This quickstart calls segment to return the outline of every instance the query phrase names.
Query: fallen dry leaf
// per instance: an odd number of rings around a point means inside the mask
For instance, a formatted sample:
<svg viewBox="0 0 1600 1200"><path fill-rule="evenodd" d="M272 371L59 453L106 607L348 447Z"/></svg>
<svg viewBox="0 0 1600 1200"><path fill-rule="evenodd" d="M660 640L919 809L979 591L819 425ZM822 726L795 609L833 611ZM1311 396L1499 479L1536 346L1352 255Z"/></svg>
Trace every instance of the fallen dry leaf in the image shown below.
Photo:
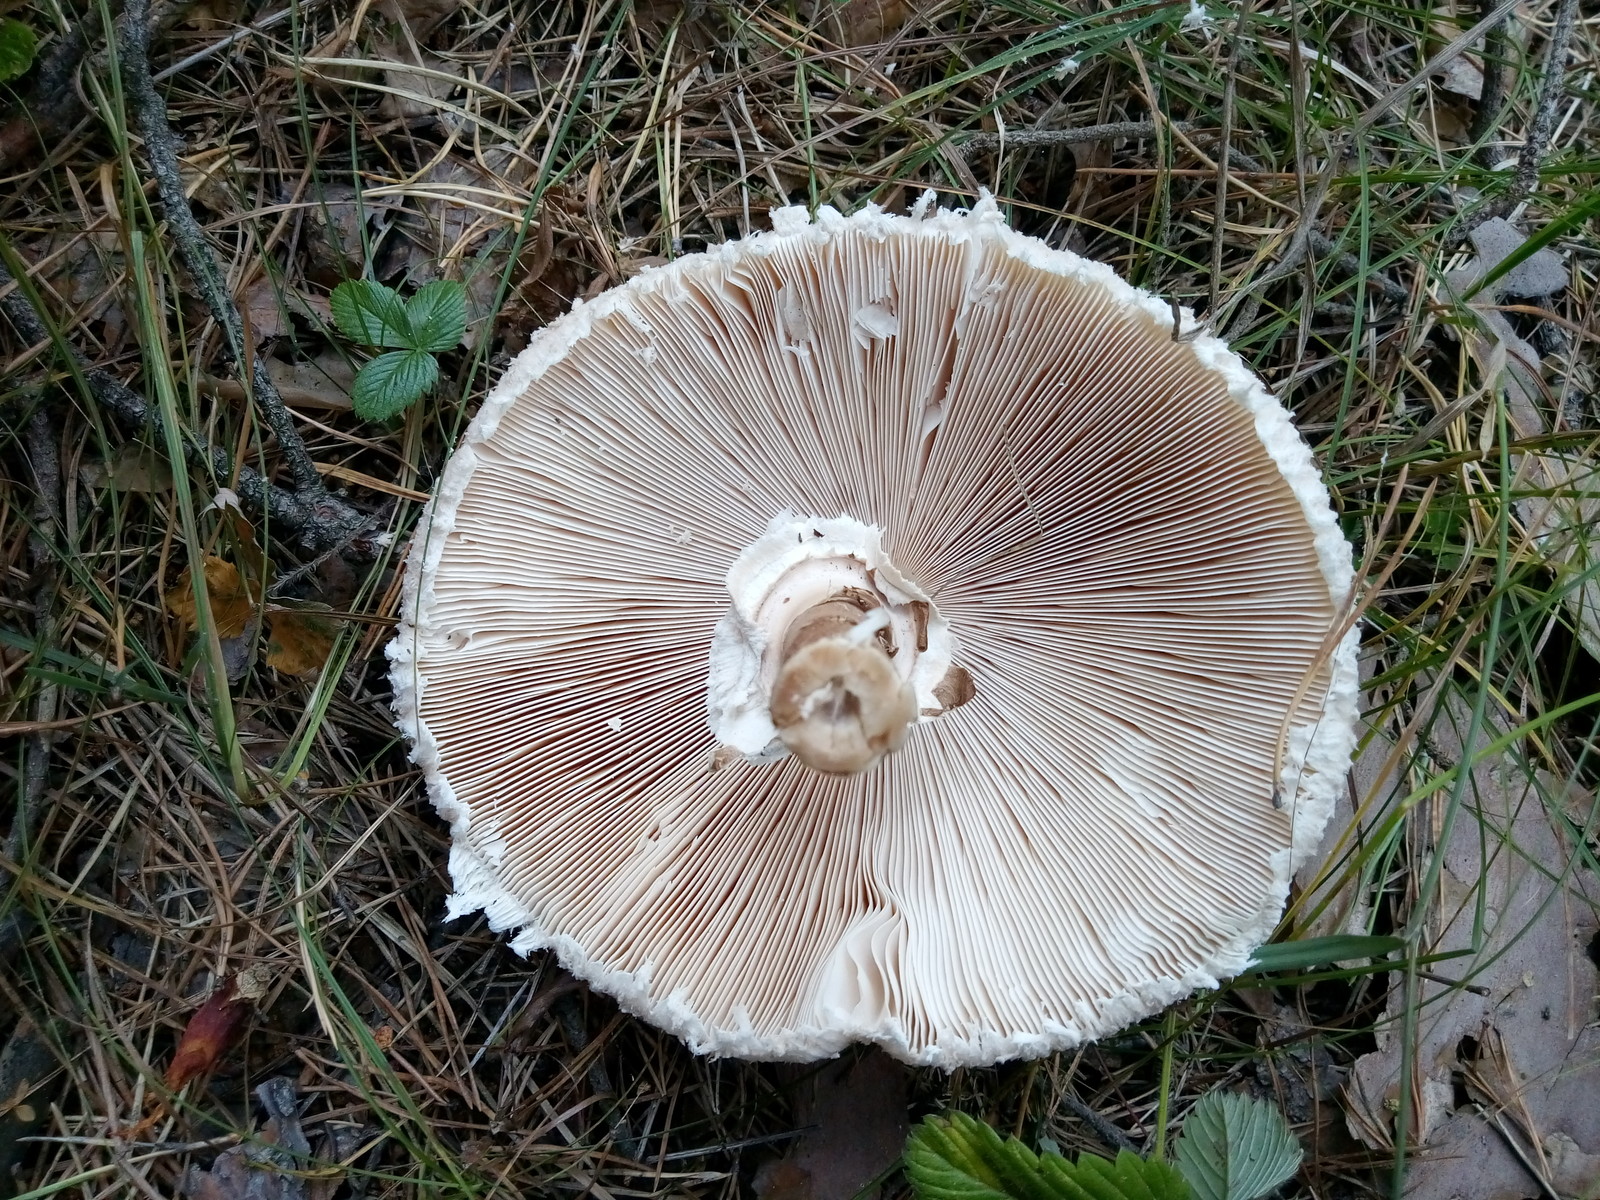
<svg viewBox="0 0 1600 1200"><path fill-rule="evenodd" d="M1407 1178L1407 1200L1519 1200L1540 1190L1521 1159L1540 1164L1547 1140L1559 1134L1572 1143L1572 1154L1600 1154L1600 1030L1593 1018L1600 976L1587 951L1600 931L1600 881L1583 865L1556 814L1587 812L1591 798L1571 795L1562 784L1503 755L1490 757L1472 768L1471 786L1443 854L1435 924L1421 947L1426 955L1451 955L1434 968L1439 975L1466 981L1472 990L1426 979L1419 982L1417 1032L1410 1054L1411 1076L1402 1080L1404 981L1394 983L1376 1050L1355 1062L1346 1098L1351 1132L1374 1148L1388 1149L1401 1087L1413 1097L1410 1142L1416 1151ZM1433 748L1448 762L1459 761L1468 714L1456 703L1432 727ZM1481 732L1479 744L1505 730L1497 725ZM1424 829L1441 818L1436 812L1422 815ZM1507 1146L1515 1138L1521 1157Z"/></svg>
<svg viewBox="0 0 1600 1200"><path fill-rule="evenodd" d="M243 636L254 614L254 605L238 569L234 565L219 557L209 555L204 558L204 579L212 618L219 638L237 638ZM177 584L164 595L164 602L168 613L188 630L197 630L199 626L197 605L190 570L186 569L179 577Z"/></svg>
<svg viewBox="0 0 1600 1200"><path fill-rule="evenodd" d="M164 1077L165 1085L175 1092L196 1077L214 1070L218 1062L245 1028L253 1002L240 993L239 976L229 976L190 1018L180 1039Z"/></svg>
<svg viewBox="0 0 1600 1200"><path fill-rule="evenodd" d="M280 337L291 330L280 285L270 278L263 276L247 287L239 300L240 315L248 324L254 344Z"/></svg>
<svg viewBox="0 0 1600 1200"><path fill-rule="evenodd" d="M273 359L267 361L267 370L285 402L292 407L349 410L352 406L351 393L356 372L355 367L346 356L326 350L312 359L290 362Z"/></svg>
<svg viewBox="0 0 1600 1200"><path fill-rule="evenodd" d="M181 1194L189 1200L312 1200L314 1179L309 1168L310 1144L301 1128L295 1084L287 1078L273 1078L260 1085L255 1093L268 1118L251 1143L234 1147L218 1155L209 1173L191 1166L182 1181ZM343 1172L328 1176L336 1181Z"/></svg>
<svg viewBox="0 0 1600 1200"><path fill-rule="evenodd" d="M899 30L917 10L911 0L845 0L844 4L836 0L820 0L816 7L816 17L840 44L849 47L869 46L883 42Z"/></svg>
<svg viewBox="0 0 1600 1200"><path fill-rule="evenodd" d="M195 1077L210 1072L243 1030L254 1005L266 994L272 979L272 969L263 964L257 964L225 979L190 1018L180 1039L164 1077L165 1085L175 1092Z"/></svg>
<svg viewBox="0 0 1600 1200"><path fill-rule="evenodd" d="M173 484L170 467L165 457L151 448L127 442L102 460L86 460L79 466L79 478L87 487L108 488L115 491L148 494L166 491Z"/></svg>
<svg viewBox="0 0 1600 1200"><path fill-rule="evenodd" d="M267 617L269 636L266 663L278 671L294 675L312 674L322 668L332 650L336 631L334 624L316 608L308 607L296 610L273 610Z"/></svg>
<svg viewBox="0 0 1600 1200"><path fill-rule="evenodd" d="M783 1159L763 1165L756 1178L755 1189L761 1200L833 1200L837 1197L853 1197L900 1158L908 1132L909 1069L878 1049L872 1049L812 1067L790 1069L794 1084L794 1115L797 1126L809 1127Z"/></svg>
<svg viewBox="0 0 1600 1200"><path fill-rule="evenodd" d="M460 118L437 103L448 98L460 84L456 81L464 71L459 65L403 42L378 39L370 46L373 58L397 64L394 68L383 70L384 90L378 105L378 114L387 119L407 120L435 114L451 129L460 123Z"/></svg>

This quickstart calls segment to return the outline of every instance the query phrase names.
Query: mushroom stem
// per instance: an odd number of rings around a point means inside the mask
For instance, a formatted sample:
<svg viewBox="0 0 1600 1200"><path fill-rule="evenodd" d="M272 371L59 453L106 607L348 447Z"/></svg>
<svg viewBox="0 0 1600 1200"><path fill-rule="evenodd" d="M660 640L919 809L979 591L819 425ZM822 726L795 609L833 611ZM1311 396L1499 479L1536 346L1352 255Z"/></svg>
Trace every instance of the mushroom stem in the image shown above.
<svg viewBox="0 0 1600 1200"><path fill-rule="evenodd" d="M811 607L792 622L782 644L782 657L770 697L770 713L783 743L805 765L820 772L844 775L866 771L903 743L917 712L914 693L895 669L887 613L868 592L848 588Z"/></svg>

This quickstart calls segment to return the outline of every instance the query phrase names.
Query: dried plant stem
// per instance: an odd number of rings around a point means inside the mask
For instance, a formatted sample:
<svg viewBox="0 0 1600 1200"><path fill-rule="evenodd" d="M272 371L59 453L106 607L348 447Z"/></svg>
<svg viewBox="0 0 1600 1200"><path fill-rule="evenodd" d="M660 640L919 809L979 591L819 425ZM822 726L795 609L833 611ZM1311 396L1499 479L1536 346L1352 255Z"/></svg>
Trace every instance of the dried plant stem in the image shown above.
<svg viewBox="0 0 1600 1200"><path fill-rule="evenodd" d="M367 525L363 516L326 492L309 499L278 487L249 466L235 466L232 455L185 430L181 432L187 460L196 467L211 472L218 480L233 477L235 489L244 505L295 535L305 548L317 552L350 540ZM96 401L129 433L161 435L164 429L158 412L139 395L108 372L89 366L68 346L75 369ZM0 307L23 340L35 345L52 341L52 335L30 298L4 265L0 263Z"/></svg>
<svg viewBox="0 0 1600 1200"><path fill-rule="evenodd" d="M1157 136L1164 127L1153 121L1123 121L1083 127L1060 129L1028 129L1010 130L1004 133L984 131L971 134L959 143L963 149L992 150L1002 147L1019 148L1042 146L1067 146L1111 139L1149 139ZM1198 122L1171 122L1173 128L1188 132L1198 127Z"/></svg>
<svg viewBox="0 0 1600 1200"><path fill-rule="evenodd" d="M299 492L315 502L326 499L325 487L266 368L265 362L249 352L241 319L227 288L219 265L187 202L165 102L154 86L149 63L148 0L128 0L121 45L124 80L145 147L170 232L187 267L199 287L225 339L231 357L252 384L256 404L276 438Z"/></svg>

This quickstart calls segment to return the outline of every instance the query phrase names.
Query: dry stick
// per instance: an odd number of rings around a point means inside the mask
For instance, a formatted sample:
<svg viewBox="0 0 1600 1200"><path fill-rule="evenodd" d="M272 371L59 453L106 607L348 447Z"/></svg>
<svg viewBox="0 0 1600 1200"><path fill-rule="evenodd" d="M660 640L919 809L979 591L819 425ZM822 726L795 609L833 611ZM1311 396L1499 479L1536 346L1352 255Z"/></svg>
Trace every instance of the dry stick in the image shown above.
<svg viewBox="0 0 1600 1200"><path fill-rule="evenodd" d="M23 433L22 446L35 482L34 529L27 538L29 565L37 580L32 599L34 632L37 644L43 647L51 631L50 611L55 581L56 544L60 528L61 474L53 428L41 403L37 404ZM3 845L4 857L11 862L23 862L39 820L48 783L48 771L53 735L49 729L37 729L25 739L22 786L14 820ZM7 957L24 939L32 922L25 910L16 905L0 917L0 961ZM34 702L33 721L38 725L52 726L58 713L59 687L51 681L42 680Z"/></svg>
<svg viewBox="0 0 1600 1200"><path fill-rule="evenodd" d="M600 1056L596 1054L592 1059L587 1074L588 1083L594 1095L615 1097L618 1102L612 1112L611 1125L613 1142L624 1157L633 1161L642 1161L643 1148L632 1132L630 1124L621 1107L620 1098L612 1085ZM589 1041L582 1008L574 995L566 994L557 999L553 1007L564 1034L576 1055L581 1055L588 1047Z"/></svg>
<svg viewBox="0 0 1600 1200"><path fill-rule="evenodd" d="M1213 316L1217 310L1226 238L1226 219L1234 112L1239 54L1248 6L1242 4L1235 23L1235 37L1230 50L1223 97L1219 142L1222 152L1217 155L1217 177L1213 216L1213 230L1210 279L1207 313Z"/></svg>
<svg viewBox="0 0 1600 1200"><path fill-rule="evenodd" d="M1061 129L1022 129L1002 133L985 131L976 132L959 141L962 149L989 150L999 148L1002 144L1008 148L1020 148L1036 146L1066 146L1110 139L1150 139L1161 133L1161 126L1152 121L1121 121L1092 126ZM1187 132L1200 126L1198 122L1171 122L1172 127Z"/></svg>
<svg viewBox="0 0 1600 1200"><path fill-rule="evenodd" d="M1498 122L1499 110L1505 95L1505 57L1507 52L1506 19L1501 17L1485 33L1482 60L1482 86L1473 121L1468 132L1468 139L1474 143L1486 141ZM1494 11L1494 0L1480 0L1480 11L1485 17Z"/></svg>
<svg viewBox="0 0 1600 1200"><path fill-rule="evenodd" d="M155 89L149 65L148 0L127 0L122 43L124 81L140 130L170 232L184 262L195 279L225 339L231 359L253 384L255 402L276 438L299 491L310 503L346 506L327 495L324 485L262 360L249 353L239 312L226 288L222 272L187 201L164 100ZM346 508L351 525L360 519Z"/></svg>
<svg viewBox="0 0 1600 1200"><path fill-rule="evenodd" d="M1562 96L1568 51L1575 27L1578 5L1577 0L1559 0L1544 57L1538 95L1533 116L1527 129L1511 188L1491 205L1482 220L1506 215L1537 189L1539 182L1539 170L1555 126L1557 106Z"/></svg>
<svg viewBox="0 0 1600 1200"><path fill-rule="evenodd" d="M293 533L307 549L322 550L347 541L362 528L344 506L325 496L309 503L300 496L276 486L251 467L238 466L233 486L244 505ZM88 366L75 350L66 348L94 399L131 433L153 435L159 442L163 427L159 413L139 395L106 371ZM4 265L0 265L0 307L24 341L32 345L49 344L54 340L38 312ZM182 429L181 436L188 462L224 480L236 470L231 454Z"/></svg>
<svg viewBox="0 0 1600 1200"><path fill-rule="evenodd" d="M1131 1138L1107 1118L1069 1092L1061 1095L1061 1103L1088 1125L1105 1145L1113 1149L1137 1152L1138 1146Z"/></svg>

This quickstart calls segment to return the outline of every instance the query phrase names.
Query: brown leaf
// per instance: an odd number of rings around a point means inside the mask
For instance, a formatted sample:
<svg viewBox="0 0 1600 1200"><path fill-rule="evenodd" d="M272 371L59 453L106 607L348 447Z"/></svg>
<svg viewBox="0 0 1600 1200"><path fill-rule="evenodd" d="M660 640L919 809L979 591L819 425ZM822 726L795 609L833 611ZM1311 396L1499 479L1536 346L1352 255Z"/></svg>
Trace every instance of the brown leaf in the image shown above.
<svg viewBox="0 0 1600 1200"><path fill-rule="evenodd" d="M268 617L269 640L265 662L271 667L286 674L303 675L314 673L323 667L332 649L336 631L332 621L313 610L285 611L272 611Z"/></svg>
<svg viewBox="0 0 1600 1200"><path fill-rule="evenodd" d="M229 976L191 1017L180 1039L164 1078L167 1087L175 1092L197 1076L211 1072L244 1028L251 1010L251 1002L238 994L238 976Z"/></svg>
<svg viewBox="0 0 1600 1200"><path fill-rule="evenodd" d="M280 288L270 277L262 277L247 287L239 300L240 315L248 324L255 344L282 336L291 329Z"/></svg>
<svg viewBox="0 0 1600 1200"><path fill-rule="evenodd" d="M1584 1155L1600 1155L1600 1028L1594 1023L1594 1000L1600 981L1588 950L1599 939L1600 883L1568 831L1580 829L1594 798L1508 753L1486 755L1471 764L1469 805L1434 850L1443 860L1421 951L1439 958L1435 973L1413 984L1393 983L1374 1051L1356 1060L1347 1085L1346 1110L1351 1132L1376 1150L1390 1148L1401 1090L1410 1094L1408 1139L1418 1153L1407 1175L1407 1200L1520 1200L1534 1192L1525 1163L1542 1160L1541 1144L1559 1133ZM1442 705L1431 726L1430 750L1449 763L1466 761L1466 732L1475 726L1469 705L1454 699ZM1505 717L1486 715L1477 745L1509 729ZM1403 1030L1402 1017L1411 1005L1417 1014L1414 1030ZM1437 817L1423 826L1443 833Z"/></svg>
<svg viewBox="0 0 1600 1200"><path fill-rule="evenodd" d="M260 1085L255 1092L268 1117L253 1143L230 1148L219 1155L208 1173L191 1166L182 1181L181 1194L189 1200L310 1200L312 1181L332 1179L336 1184L343 1172L330 1172L309 1162L310 1144L301 1128L294 1083L284 1078L273 1078Z"/></svg>
<svg viewBox="0 0 1600 1200"><path fill-rule="evenodd" d="M873 45L884 42L901 28L915 12L914 5L907 0L848 0L841 4L827 0L817 5L818 15L826 21L825 27L843 46L856 47Z"/></svg>
<svg viewBox="0 0 1600 1200"><path fill-rule="evenodd" d="M793 1114L798 1125L811 1126L782 1161L764 1165L754 1186L761 1200L821 1200L853 1196L898 1160L908 1132L908 1099L910 1070L877 1049L797 1071Z"/></svg>
<svg viewBox="0 0 1600 1200"><path fill-rule="evenodd" d="M243 635L252 618L254 605L237 568L226 560L209 555L204 558L204 578L213 621L219 638L235 638ZM186 569L180 576L177 585L165 594L164 601L168 613L188 630L199 629L198 614L190 570Z"/></svg>
<svg viewBox="0 0 1600 1200"><path fill-rule="evenodd" d="M86 460L79 466L79 478L87 486L97 488L105 487L115 491L147 494L167 491L172 485L171 469L165 457L152 449L129 443L115 450L103 460Z"/></svg>
<svg viewBox="0 0 1600 1200"><path fill-rule="evenodd" d="M356 370L347 357L329 351L307 361L285 362L274 359L267 361L267 370L285 403L292 407L348 410L352 407L351 394Z"/></svg>

